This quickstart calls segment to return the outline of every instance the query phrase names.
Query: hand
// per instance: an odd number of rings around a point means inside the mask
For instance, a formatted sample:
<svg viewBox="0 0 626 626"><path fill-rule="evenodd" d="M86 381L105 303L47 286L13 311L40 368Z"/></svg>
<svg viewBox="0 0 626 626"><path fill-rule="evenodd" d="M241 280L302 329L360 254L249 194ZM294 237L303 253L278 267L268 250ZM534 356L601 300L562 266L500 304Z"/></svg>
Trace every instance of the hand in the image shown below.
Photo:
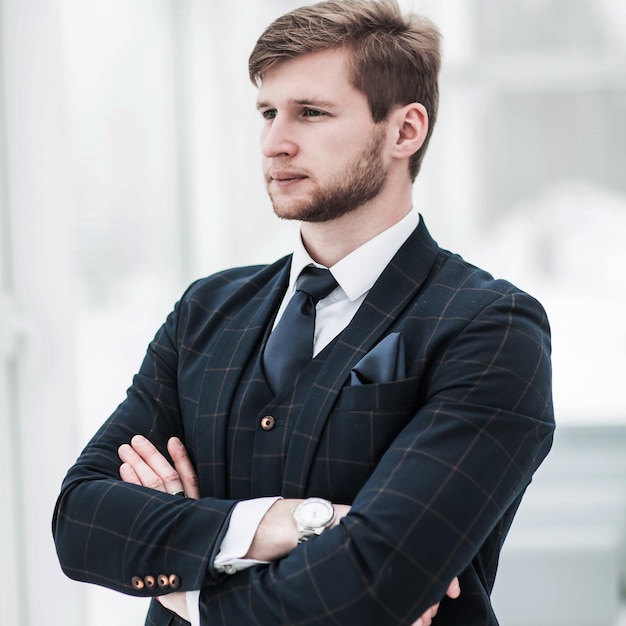
<svg viewBox="0 0 626 626"><path fill-rule="evenodd" d="M197 475L185 448L179 438L175 437L170 438L167 444L167 448L174 464L174 468L169 462L157 449L151 442L141 435L135 435L132 439L130 444L124 444L118 448L118 454L123 463L119 470L121 479L125 482L140 485L171 494L183 491L188 498L198 499L200 495Z"/></svg>
<svg viewBox="0 0 626 626"><path fill-rule="evenodd" d="M123 463L119 468L120 476L124 482L140 485L171 494L181 491L189 498L198 499L200 494L196 472L181 441L176 437L170 438L167 445L168 451L174 463L174 468L151 442L141 435L137 435L132 438L130 445L124 443L118 450L118 454ZM175 592L155 598L165 607L189 622L189 617L186 596L186 592Z"/></svg>
<svg viewBox="0 0 626 626"><path fill-rule="evenodd" d="M425 612L412 626L431 626L433 618L436 616L440 603L437 603ZM449 598L455 599L459 597L460 593L460 585L457 577L455 577L448 587L446 594Z"/></svg>
<svg viewBox="0 0 626 626"><path fill-rule="evenodd" d="M275 502L266 513L258 527L251 545L245 558L267 561L271 561L282 558L291 552L298 544L298 531L293 515L293 509L303 500L299 499L282 499ZM339 524L340 520L348 514L350 506L346 505L334 504L335 516L332 526Z"/></svg>
<svg viewBox="0 0 626 626"><path fill-rule="evenodd" d="M164 607L178 615L186 621L190 621L185 592L176 592L161 596L156 598Z"/></svg>

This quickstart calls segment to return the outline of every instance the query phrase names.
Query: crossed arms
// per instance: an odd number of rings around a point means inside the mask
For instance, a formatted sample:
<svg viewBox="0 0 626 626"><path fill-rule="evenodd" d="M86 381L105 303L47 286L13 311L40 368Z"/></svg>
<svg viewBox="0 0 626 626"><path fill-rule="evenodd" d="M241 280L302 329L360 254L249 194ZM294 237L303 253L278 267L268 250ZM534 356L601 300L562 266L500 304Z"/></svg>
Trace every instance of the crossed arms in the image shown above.
<svg viewBox="0 0 626 626"><path fill-rule="evenodd" d="M142 486L166 493L176 494L182 491L187 498L200 499L200 492L196 472L183 444L176 436L168 441L167 447L174 466L143 436L134 436L130 444L124 444L117 450L122 463L120 467L120 476L124 482ZM292 512L300 500L296 499L279 499L269 508L258 527L247 553L244 558L259 561L275 561L288 555L298 544L298 535ZM190 622L187 599L185 592L174 592L156 598L162 605ZM436 603L414 622L413 626L430 626L439 609L439 603ZM338 525L351 509L348 505L334 504L335 512L333 526ZM446 595L454 599L460 595L459 579L455 577L448 587Z"/></svg>

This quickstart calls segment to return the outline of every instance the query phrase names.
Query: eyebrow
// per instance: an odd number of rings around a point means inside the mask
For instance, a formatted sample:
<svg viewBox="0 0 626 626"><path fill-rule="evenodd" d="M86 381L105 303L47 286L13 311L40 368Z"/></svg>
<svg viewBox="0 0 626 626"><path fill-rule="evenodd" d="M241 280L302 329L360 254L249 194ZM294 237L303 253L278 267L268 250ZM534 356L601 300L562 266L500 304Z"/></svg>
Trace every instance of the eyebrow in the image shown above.
<svg viewBox="0 0 626 626"><path fill-rule="evenodd" d="M336 107L337 103L330 101L320 99L312 98L305 98L303 99L291 99L288 101L288 105L305 106L314 106L318 107L329 108ZM263 101L259 101L256 105L257 109L271 108L271 104Z"/></svg>

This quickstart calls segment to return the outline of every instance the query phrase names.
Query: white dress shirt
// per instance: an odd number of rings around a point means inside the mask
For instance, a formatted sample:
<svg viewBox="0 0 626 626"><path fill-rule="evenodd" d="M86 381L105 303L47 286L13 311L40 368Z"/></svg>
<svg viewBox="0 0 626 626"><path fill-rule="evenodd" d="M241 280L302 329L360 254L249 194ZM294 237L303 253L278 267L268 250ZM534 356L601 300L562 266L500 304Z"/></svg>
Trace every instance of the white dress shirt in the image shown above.
<svg viewBox="0 0 626 626"><path fill-rule="evenodd" d="M419 214L414 207L403 219L371 239L329 268L339 286L316 305L316 313L313 356L317 355L348 325L374 284L391 260L419 223ZM280 496L268 498L258 498L240 502L234 507L226 534L214 563L216 569L230 574L263 562L243 558L249 549L258 526L267 511ZM321 267L309 255L299 235L295 244L291 265L289 284L275 320L274 327L278 323L289 301L295 292L298 278L303 269L310 265ZM199 611L199 591L187 592L187 602L192 626L200 626Z"/></svg>

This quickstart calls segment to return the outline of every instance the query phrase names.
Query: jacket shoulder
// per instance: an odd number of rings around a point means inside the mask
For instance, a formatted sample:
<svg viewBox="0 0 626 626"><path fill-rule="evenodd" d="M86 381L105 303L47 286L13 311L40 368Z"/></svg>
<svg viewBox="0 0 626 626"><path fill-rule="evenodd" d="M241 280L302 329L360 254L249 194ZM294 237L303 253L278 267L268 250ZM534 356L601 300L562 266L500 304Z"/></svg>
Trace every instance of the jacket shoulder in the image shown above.
<svg viewBox="0 0 626 626"><path fill-rule="evenodd" d="M235 294L239 296L250 297L279 276L284 269L289 266L291 256L286 256L271 264L236 267L223 270L206 277L198 279L190 285L181 298L181 302L188 303L195 301L202 302L207 300L214 301L222 301L231 297Z"/></svg>
<svg viewBox="0 0 626 626"><path fill-rule="evenodd" d="M510 296L521 297L530 301L534 301L539 308L543 308L539 302L530 294L505 278L496 278L488 271L477 266L466 260L462 256L440 249L441 262L438 270L433 278L431 286L452 289L457 295L475 302L486 304Z"/></svg>

